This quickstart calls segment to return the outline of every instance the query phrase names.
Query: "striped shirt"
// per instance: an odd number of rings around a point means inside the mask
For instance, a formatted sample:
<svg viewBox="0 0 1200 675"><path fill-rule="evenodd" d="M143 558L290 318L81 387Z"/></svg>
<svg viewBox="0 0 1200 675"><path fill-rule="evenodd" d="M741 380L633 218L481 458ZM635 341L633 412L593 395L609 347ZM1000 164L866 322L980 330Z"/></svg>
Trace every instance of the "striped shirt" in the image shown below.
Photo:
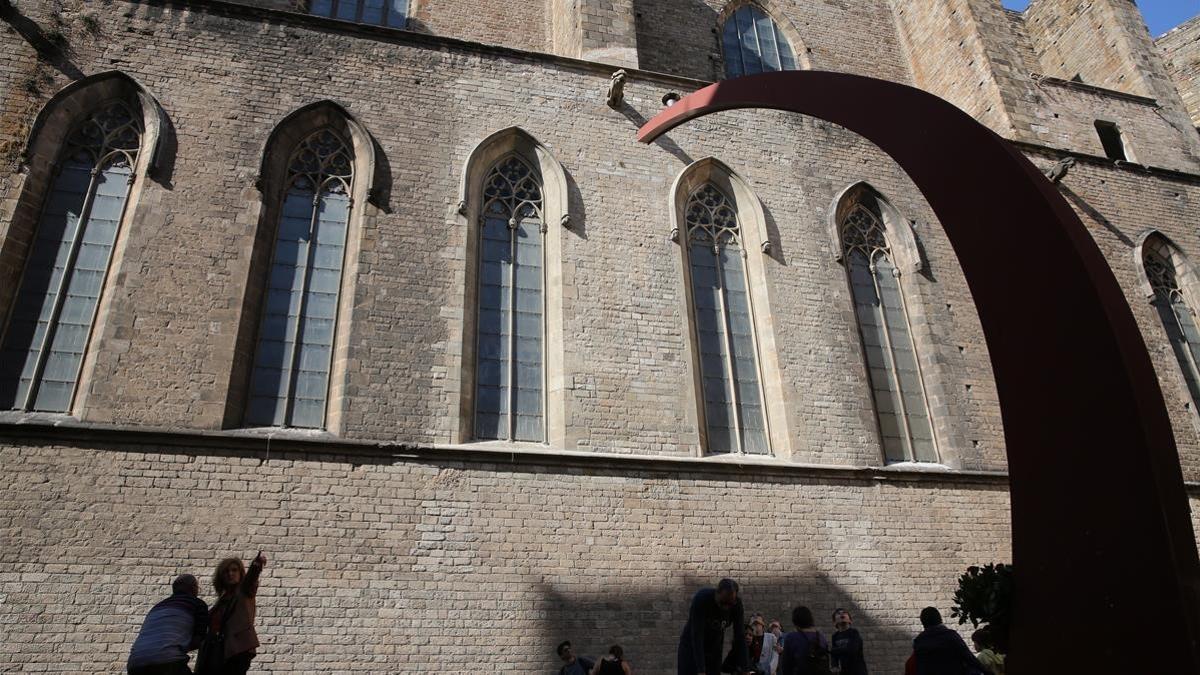
<svg viewBox="0 0 1200 675"><path fill-rule="evenodd" d="M147 615L131 650L127 666L133 668L181 662L186 663L189 658L187 652L198 647L207 632L208 606L200 599L185 593L177 593L153 606Z"/></svg>

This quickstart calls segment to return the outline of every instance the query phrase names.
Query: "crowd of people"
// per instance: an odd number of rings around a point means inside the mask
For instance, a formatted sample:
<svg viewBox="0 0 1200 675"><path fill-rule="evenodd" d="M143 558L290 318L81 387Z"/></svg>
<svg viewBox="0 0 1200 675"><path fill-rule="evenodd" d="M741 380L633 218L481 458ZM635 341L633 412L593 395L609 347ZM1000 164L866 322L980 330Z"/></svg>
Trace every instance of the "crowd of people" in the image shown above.
<svg viewBox="0 0 1200 675"><path fill-rule="evenodd" d="M790 615L794 631L784 633L781 621L753 613L747 623L737 582L726 577L714 587L701 589L693 596L677 650L678 675L827 675L868 675L863 637L853 626L852 614L842 607L831 614L832 632L828 638L817 628L813 613L807 606L796 606ZM247 568L239 558L226 558L218 564L211 581L217 599L211 609L200 597L200 583L194 575L182 574L172 582L172 594L148 611L127 660L127 675L192 675L189 652L199 650L194 675L246 675L260 643L254 627L259 580L267 560L261 551ZM1005 675L1004 656L996 651L992 637L986 627L971 636L977 653L973 655L959 634L945 625L937 608L927 607L919 614L923 630L913 641L913 652L905 666L905 675ZM612 645L605 656L595 660L576 655L571 641L562 641L555 650L563 663L558 675L633 675L633 668L620 645ZM733 631L729 652L724 649L726 632Z"/></svg>
<svg viewBox="0 0 1200 675"><path fill-rule="evenodd" d="M195 576L188 574L179 575L172 583L172 595L158 603L148 612L131 649L127 664L128 675L191 675L189 651L198 650L195 675L246 675L259 645L254 625L259 578L267 559L260 551L247 569L240 558L228 558L221 561L214 572L211 583L217 599L211 610L200 597L200 584Z"/></svg>
<svg viewBox="0 0 1200 675"><path fill-rule="evenodd" d="M863 636L854 628L851 612L839 607L831 613L832 631L828 638L817 628L813 612L806 606L796 606L790 615L794 631L785 633L779 620L766 621L761 614L753 613L747 623L737 582L731 579L722 579L715 588L703 588L692 597L686 623L678 643L677 666L679 675L718 675L725 672L740 675L868 675ZM927 607L919 614L923 629L913 642L913 652L905 665L905 675L1005 675L1004 656L996 651L989 631L985 628L974 632L973 640L977 654L972 654L959 634L944 624L937 608ZM558 675L632 675L632 668L619 645L614 645L607 656L597 661L576 655L570 641L558 644L557 653L563 662ZM732 629L733 637L729 650L725 651L724 634Z"/></svg>

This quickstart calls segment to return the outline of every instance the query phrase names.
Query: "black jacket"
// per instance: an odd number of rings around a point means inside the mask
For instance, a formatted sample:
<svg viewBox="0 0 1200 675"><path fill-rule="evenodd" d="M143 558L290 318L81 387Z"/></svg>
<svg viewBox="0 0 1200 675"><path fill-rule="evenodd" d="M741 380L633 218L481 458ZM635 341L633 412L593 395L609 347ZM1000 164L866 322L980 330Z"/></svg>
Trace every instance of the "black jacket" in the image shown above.
<svg viewBox="0 0 1200 675"><path fill-rule="evenodd" d="M749 670L747 649L744 638L744 613L741 598L737 599L734 607L727 610L720 607L716 601L716 589L706 587L695 594L691 603L688 620L681 635L679 648L680 662L680 672L704 672L708 675L716 675L721 664L724 635L728 627L733 629L732 659L730 665L739 668L741 673Z"/></svg>
<svg viewBox="0 0 1200 675"><path fill-rule="evenodd" d="M942 624L927 629L915 638L913 642L914 654L916 658L916 671L918 675L968 675L985 672L983 667L967 647L961 636L955 631Z"/></svg>

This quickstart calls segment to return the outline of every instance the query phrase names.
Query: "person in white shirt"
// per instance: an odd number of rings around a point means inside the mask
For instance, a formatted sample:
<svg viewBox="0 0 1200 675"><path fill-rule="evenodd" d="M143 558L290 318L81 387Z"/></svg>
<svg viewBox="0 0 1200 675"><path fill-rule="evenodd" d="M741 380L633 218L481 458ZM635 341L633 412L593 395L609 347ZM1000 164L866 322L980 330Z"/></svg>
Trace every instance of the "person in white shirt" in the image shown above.
<svg viewBox="0 0 1200 675"><path fill-rule="evenodd" d="M781 623L777 620L771 620L768 629L764 634L760 659L756 665L757 671L760 675L775 675L778 668L779 656L782 651L782 643L781 639L783 634Z"/></svg>

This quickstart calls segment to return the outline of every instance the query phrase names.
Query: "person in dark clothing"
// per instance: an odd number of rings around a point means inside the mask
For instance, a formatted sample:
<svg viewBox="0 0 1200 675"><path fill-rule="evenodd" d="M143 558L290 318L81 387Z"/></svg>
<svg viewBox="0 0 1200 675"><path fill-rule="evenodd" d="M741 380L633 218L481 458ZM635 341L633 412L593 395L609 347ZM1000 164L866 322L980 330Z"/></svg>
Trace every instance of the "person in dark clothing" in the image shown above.
<svg viewBox="0 0 1200 675"><path fill-rule="evenodd" d="M188 652L198 648L206 635L208 624L208 606L198 596L200 583L193 575L185 574L177 577L172 584L173 595L155 605L147 615L132 647L127 663L128 675L190 675Z"/></svg>
<svg viewBox="0 0 1200 675"><path fill-rule="evenodd" d="M783 651L780 658L779 669L780 675L810 675L819 662L823 660L823 672L829 672L828 644L825 638L815 627L815 623L811 610L804 606L797 606L792 613L792 620L797 630L785 635L783 639Z"/></svg>
<svg viewBox="0 0 1200 675"><path fill-rule="evenodd" d="M736 662L738 646L734 643L722 663L720 673L735 673L739 675L742 671L739 670ZM749 658L752 658L754 634L751 626L746 626L744 633L744 642ZM754 664L753 659L749 663Z"/></svg>
<svg viewBox="0 0 1200 675"><path fill-rule="evenodd" d="M733 579L721 579L716 588L703 588L692 597L688 619L680 638L677 654L678 675L718 675L721 669L724 634L728 628L733 628L733 647L735 654L732 664L739 673L751 673L745 641L739 638L744 634L744 610L738 594L739 586Z"/></svg>
<svg viewBox="0 0 1200 675"><path fill-rule="evenodd" d="M963 639L956 631L944 626L940 613L935 607L927 607L920 613L920 620L924 628L923 632L914 639L913 644L917 675L967 675L984 672L984 667L968 649Z"/></svg>
<svg viewBox="0 0 1200 675"><path fill-rule="evenodd" d="M590 675L632 675L632 669L630 665L623 657L623 649L618 645L612 645L609 650L609 654L600 659L590 671Z"/></svg>
<svg viewBox="0 0 1200 675"><path fill-rule="evenodd" d="M852 627L852 619L850 613L841 607L833 612L833 619L835 631L831 638L831 644L830 649L832 666L839 669L842 675L868 675L868 671L865 661L862 638L858 631Z"/></svg>
<svg viewBox="0 0 1200 675"><path fill-rule="evenodd" d="M577 657L574 652L570 641L564 641L558 645L556 652L565 664L560 668L559 675L589 675L593 669L595 664L592 660L582 657Z"/></svg>

